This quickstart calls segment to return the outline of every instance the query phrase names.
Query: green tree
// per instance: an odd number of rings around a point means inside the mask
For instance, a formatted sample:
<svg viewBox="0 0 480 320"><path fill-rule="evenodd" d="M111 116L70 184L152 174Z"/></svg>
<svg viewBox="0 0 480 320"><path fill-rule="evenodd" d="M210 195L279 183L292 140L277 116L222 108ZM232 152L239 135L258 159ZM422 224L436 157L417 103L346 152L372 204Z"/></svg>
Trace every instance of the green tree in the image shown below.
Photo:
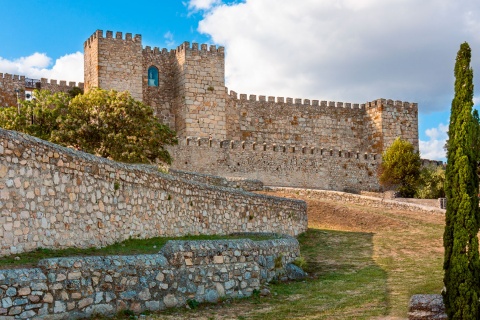
<svg viewBox="0 0 480 320"><path fill-rule="evenodd" d="M445 197L445 191L444 187L445 181L445 169L441 166L426 166L421 169L417 187L415 193L415 198L428 199L432 199L441 198Z"/></svg>
<svg viewBox="0 0 480 320"><path fill-rule="evenodd" d="M413 145L408 141L397 138L387 150L386 149L382 156L382 162L380 166L380 173L379 180L381 185L388 188L397 188L401 196L406 197L413 197L420 172L421 162L419 153L415 151Z"/></svg>
<svg viewBox="0 0 480 320"><path fill-rule="evenodd" d="M172 159L165 146L177 143L175 132L159 122L153 113L153 109L138 101L134 100L128 92L107 91L100 89L94 89L85 94L75 96L70 102L68 112L60 117L58 130L52 132L52 141L64 145L77 147L87 152L118 161L133 163L151 163L159 160L170 164Z"/></svg>
<svg viewBox="0 0 480 320"><path fill-rule="evenodd" d="M445 190L447 199L446 222L444 237L445 256L444 261L444 278L445 290L443 295L447 313L449 319L479 319L480 275L480 267L478 241L477 234L479 230L478 186L477 165L478 153L475 149L478 120L472 115L473 99L473 72L470 66L471 50L468 43L463 43L458 52L454 69L455 79L455 94L452 102L449 129Z"/></svg>
<svg viewBox="0 0 480 320"><path fill-rule="evenodd" d="M17 107L0 108L0 127L9 130L13 130L25 133L46 140L51 140L51 135L54 130L58 129L58 124L57 119L63 114L67 113L70 96L62 92L58 92L53 94L47 90L34 90L33 94L34 98L30 101L24 100L20 102L20 114Z"/></svg>

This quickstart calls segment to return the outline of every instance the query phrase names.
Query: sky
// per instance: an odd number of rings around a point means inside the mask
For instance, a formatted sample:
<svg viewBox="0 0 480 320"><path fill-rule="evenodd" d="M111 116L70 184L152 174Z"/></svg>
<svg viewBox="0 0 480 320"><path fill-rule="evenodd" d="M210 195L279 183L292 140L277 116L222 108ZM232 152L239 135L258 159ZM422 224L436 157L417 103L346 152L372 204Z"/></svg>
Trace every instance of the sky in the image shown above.
<svg viewBox="0 0 480 320"><path fill-rule="evenodd" d="M381 98L419 103L419 131L421 156L428 159L445 160L444 146L447 133L454 79L453 72L456 54L461 43L467 41L472 49L472 63L475 87L480 88L475 72L480 70L480 1L476 0L269 0L207 0L117 1L27 0L22 1L0 0L3 12L0 33L0 73L18 74L33 78L44 78L83 82L83 42L98 29L142 34L143 46L173 49L185 41L220 45L226 48L226 86L239 93L357 103L363 103ZM474 100L476 109L480 107L479 95Z"/></svg>

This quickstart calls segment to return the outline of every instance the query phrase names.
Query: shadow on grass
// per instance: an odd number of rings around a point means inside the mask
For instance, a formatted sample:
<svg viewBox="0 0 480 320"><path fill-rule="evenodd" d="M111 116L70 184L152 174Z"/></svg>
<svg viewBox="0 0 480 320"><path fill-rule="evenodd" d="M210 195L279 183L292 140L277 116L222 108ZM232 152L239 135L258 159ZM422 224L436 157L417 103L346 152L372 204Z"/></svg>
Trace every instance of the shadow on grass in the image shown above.
<svg viewBox="0 0 480 320"><path fill-rule="evenodd" d="M306 270L312 278L305 281L289 283L281 283L270 286L274 296L262 301L263 308L246 315L246 319L298 319L302 318L327 319L368 319L387 315L389 311L389 298L387 282L387 273L373 261L373 233L350 232L310 229L298 237L301 247L301 252L307 262Z"/></svg>

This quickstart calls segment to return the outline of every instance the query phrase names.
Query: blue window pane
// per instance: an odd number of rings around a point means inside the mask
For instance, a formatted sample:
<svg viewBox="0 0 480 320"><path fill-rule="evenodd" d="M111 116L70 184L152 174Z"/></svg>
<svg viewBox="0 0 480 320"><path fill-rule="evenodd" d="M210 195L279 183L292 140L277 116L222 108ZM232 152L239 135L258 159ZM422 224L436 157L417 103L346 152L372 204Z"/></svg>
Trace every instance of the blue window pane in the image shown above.
<svg viewBox="0 0 480 320"><path fill-rule="evenodd" d="M148 86L158 86L158 70L156 67L152 66L148 68Z"/></svg>

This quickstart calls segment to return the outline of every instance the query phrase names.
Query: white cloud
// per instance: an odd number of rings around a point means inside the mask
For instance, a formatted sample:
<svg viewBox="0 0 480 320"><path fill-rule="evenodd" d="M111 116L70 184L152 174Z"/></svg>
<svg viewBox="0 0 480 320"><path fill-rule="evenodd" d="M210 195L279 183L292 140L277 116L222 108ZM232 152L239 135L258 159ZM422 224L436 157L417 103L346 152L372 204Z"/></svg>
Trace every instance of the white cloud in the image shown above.
<svg viewBox="0 0 480 320"><path fill-rule="evenodd" d="M37 79L42 78L61 80L80 82L83 82L84 74L83 66L84 64L83 53L77 52L72 54L68 54L56 59L54 64L52 66L52 59L44 53L35 53L29 56L19 58L14 60L10 60L0 57L0 70L5 73L15 74Z"/></svg>
<svg viewBox="0 0 480 320"><path fill-rule="evenodd" d="M164 34L164 37L166 44L167 47L172 47L176 44L175 42L173 33L172 33L169 31Z"/></svg>
<svg viewBox="0 0 480 320"><path fill-rule="evenodd" d="M226 46L226 66L227 86L237 92L362 103L366 101L381 98L418 102L421 112L443 110L449 106L453 92L453 67L456 53L461 42L468 41L472 47L473 55L472 65L474 70L480 70L480 39L477 26L480 22L480 2L473 0L458 1L454 0L309 0L287 1L269 0L248 0L243 3L212 5L215 1L191 1L190 5L195 8L209 8L199 26L199 31L211 36L213 42Z"/></svg>
<svg viewBox="0 0 480 320"><path fill-rule="evenodd" d="M441 123L435 128L430 128L425 130L425 134L429 137L429 140L425 141L420 140L419 145L420 149L421 157L425 159L437 160L441 160L445 161L446 155L444 148L446 141L448 137L447 133L448 129L448 126Z"/></svg>
<svg viewBox="0 0 480 320"><path fill-rule="evenodd" d="M222 0L190 0L188 4L188 9L194 12L204 10L202 11L207 11L220 4Z"/></svg>

